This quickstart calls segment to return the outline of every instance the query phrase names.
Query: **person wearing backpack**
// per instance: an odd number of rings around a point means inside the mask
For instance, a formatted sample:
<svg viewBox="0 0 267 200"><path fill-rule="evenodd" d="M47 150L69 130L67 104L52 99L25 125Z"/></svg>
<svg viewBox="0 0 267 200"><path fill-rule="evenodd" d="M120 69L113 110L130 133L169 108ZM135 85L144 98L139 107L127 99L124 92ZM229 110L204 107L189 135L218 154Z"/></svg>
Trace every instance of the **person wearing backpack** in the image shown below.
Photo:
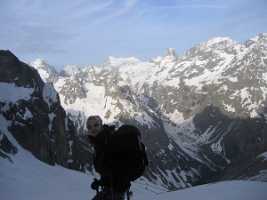
<svg viewBox="0 0 267 200"><path fill-rule="evenodd" d="M103 125L102 120L99 116L89 116L86 124L89 135L88 137L89 141L94 147L94 158L93 162L95 170L101 175L100 181L95 179L91 185L92 189L98 190L100 185L103 189L101 192L97 192L94 200L102 199L119 200L123 200L125 195L129 190L131 185L131 181L133 181L140 177L143 173L148 164L147 158L144 145L141 141L141 133L136 127L129 125L123 125L116 131L114 126Z"/></svg>

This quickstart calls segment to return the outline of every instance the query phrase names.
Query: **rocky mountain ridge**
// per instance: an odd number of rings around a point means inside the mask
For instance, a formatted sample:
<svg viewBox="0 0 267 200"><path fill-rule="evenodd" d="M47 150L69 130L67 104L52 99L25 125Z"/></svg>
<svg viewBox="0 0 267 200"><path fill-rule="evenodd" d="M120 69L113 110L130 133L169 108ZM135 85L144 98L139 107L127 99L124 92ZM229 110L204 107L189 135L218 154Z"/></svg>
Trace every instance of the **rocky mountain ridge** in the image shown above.
<svg viewBox="0 0 267 200"><path fill-rule="evenodd" d="M67 148L71 156L64 160L70 168L92 171L91 148L87 143L83 136L86 132L84 125L87 116L94 114L100 115L106 123L120 124L127 123L133 124L140 128L143 133L143 139L148 149L150 166L145 175L147 179L170 189L182 188L201 183L230 178L243 177L250 178L245 174L237 174L237 170L241 163L254 163L255 175L259 173L259 169L264 169L264 162L252 162L257 156L267 150L266 121L266 80L267 69L266 64L267 50L267 34L259 34L258 36L249 40L243 44L239 44L228 38L214 38L192 48L183 55L176 55L174 49L169 49L166 56L153 59L149 61L141 61L135 58L118 58L110 57L102 66L89 66L82 68L73 66L69 66L59 73L41 59L30 64L39 72L45 84L40 81L41 88L50 87L55 88L59 95L61 104L67 112L67 117L72 119L78 135L68 134L67 140L61 149ZM1 68L8 72L8 67L13 66L23 71L18 62L9 64ZM47 106L50 100L45 101L45 97L41 97ZM49 130L49 124L42 122ZM8 145L1 145L2 150ZM7 119L3 110L2 115ZM16 80L15 76L10 82ZM46 115L50 113L46 111Z"/></svg>
<svg viewBox="0 0 267 200"><path fill-rule="evenodd" d="M111 89L116 86L128 87L138 95L146 95L145 91L148 86L151 94L152 90L156 99L163 107L163 112L170 118L169 112L167 106L174 105L177 112L183 115L183 120L198 112L201 106L195 106L199 100L205 100L204 105L211 104L216 105L229 114L248 116L252 117L257 115L258 109L258 105L262 105L265 99L267 93L266 84L267 76L266 67L266 34L259 34L258 36L247 41L243 44L239 44L228 38L214 38L198 45L185 52L183 56L177 56L173 49L169 49L166 56L153 59L149 62L141 61L135 58L118 58L110 57L101 67L91 66L83 68L78 68L72 65L72 73L69 69L65 69L60 73L49 73L51 67L47 67L49 78L42 76L44 80L50 82L52 77L58 77L60 81L53 81L57 90L63 93L62 97L66 105L73 104L76 96L80 99L85 98L86 94L86 88L85 84L91 82L99 83L105 81L107 85L112 86ZM183 102L183 105L179 106L179 102L183 100L171 96L188 96L190 93L189 99L198 99L195 101L191 100L191 105L186 106L187 103ZM76 89L74 95L69 95L64 91L68 84L76 84L71 87ZM166 96L174 103L163 103ZM157 91L153 91L153 87L161 90L160 95L156 95ZM191 90L186 94L180 94L184 90ZM61 74L69 74L65 76L61 76ZM69 93L74 91L68 89ZM256 97L250 99L251 95ZM242 104L237 106L241 100ZM38 65L31 64L38 68ZM61 88L64 81L64 88Z"/></svg>
<svg viewBox="0 0 267 200"><path fill-rule="evenodd" d="M58 164L70 168L74 168L75 162L77 162L76 155L74 150L76 146L75 139L76 131L72 122L67 116L60 103L59 96L51 83L44 83L39 74L35 69L20 61L9 51L0 50L0 133L0 156L9 160L12 162L12 154L15 154L18 150L17 144L29 151L37 158L52 165Z"/></svg>
<svg viewBox="0 0 267 200"><path fill-rule="evenodd" d="M140 127L145 133L144 140L152 150L150 156L155 165L149 176L162 180L167 176L167 180L163 181L167 185L175 187L182 187L176 182L195 183L191 180L200 180L202 175L207 174L206 178L223 169L235 160L242 160L250 154L247 149L255 156L266 148L265 123L264 118L261 118L266 100L267 88L267 34L263 33L241 44L234 41L229 38L221 37L213 38L190 49L180 56L175 53L174 49L169 49L164 57L158 57L149 61L141 61L136 58L119 58L109 57L107 61L100 66L90 66L82 68L74 67L65 69L61 72L56 74L57 78L54 85L60 96L63 106L76 122L80 132L84 132L84 121L88 115L96 114L101 116L106 123L131 123ZM187 162L196 162L195 166L200 165L199 169L192 167L188 169L181 169L181 160L185 160L185 167ZM173 159L167 158L175 148L174 155L179 157L179 167L171 164ZM152 155L166 156L165 169L158 159ZM258 131L253 130L258 122L262 128ZM247 122L251 124L248 132L245 129ZM161 141L159 146L153 148L157 140ZM259 144L254 142L257 137L261 138ZM239 136L244 136L243 141L238 142ZM166 171L166 166L170 169L170 173ZM261 146L262 150L254 150ZM44 76L44 81L49 81Z"/></svg>

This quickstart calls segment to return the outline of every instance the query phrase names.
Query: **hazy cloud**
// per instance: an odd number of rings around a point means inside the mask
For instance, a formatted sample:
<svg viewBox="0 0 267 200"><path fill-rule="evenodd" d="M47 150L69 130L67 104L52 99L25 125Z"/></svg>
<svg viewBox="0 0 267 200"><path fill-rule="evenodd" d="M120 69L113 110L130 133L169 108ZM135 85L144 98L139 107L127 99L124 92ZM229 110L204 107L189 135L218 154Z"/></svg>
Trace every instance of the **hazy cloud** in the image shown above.
<svg viewBox="0 0 267 200"><path fill-rule="evenodd" d="M115 18L122 16L126 14L133 9L136 4L137 4L138 0L127 0L121 3L123 4L118 7L114 8L110 8L106 13L102 13L97 17L95 18L93 22L96 24L106 23L107 22Z"/></svg>
<svg viewBox="0 0 267 200"><path fill-rule="evenodd" d="M49 62L57 64L75 63L79 64L103 62L108 55L121 56L134 56L145 58L163 54L165 48L172 47L176 48L178 53L213 36L229 36L236 40L248 38L260 32L267 32L267 0L168 0L100 0L79 0L71 1L59 0L55 1L49 0L0 0L0 49L10 49L27 60L37 56L47 58Z"/></svg>

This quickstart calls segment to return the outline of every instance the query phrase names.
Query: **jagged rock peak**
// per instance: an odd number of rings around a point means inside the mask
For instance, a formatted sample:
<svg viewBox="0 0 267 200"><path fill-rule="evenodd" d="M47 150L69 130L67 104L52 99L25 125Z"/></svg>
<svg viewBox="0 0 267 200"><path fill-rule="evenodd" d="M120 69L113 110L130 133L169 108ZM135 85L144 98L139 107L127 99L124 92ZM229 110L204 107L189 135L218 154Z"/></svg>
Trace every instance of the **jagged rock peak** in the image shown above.
<svg viewBox="0 0 267 200"><path fill-rule="evenodd" d="M14 62L18 62L18 59L11 51L7 50L0 50L0 65L4 65L9 64Z"/></svg>
<svg viewBox="0 0 267 200"><path fill-rule="evenodd" d="M29 65L36 69L39 73L44 82L55 82L57 80L58 74L57 70L52 66L47 63L44 59L39 58L35 60L34 61L29 63Z"/></svg>
<svg viewBox="0 0 267 200"><path fill-rule="evenodd" d="M34 68L38 70L38 69L42 69L48 72L57 73L56 69L52 66L47 63L44 59L38 58L36 59L32 62L29 63L29 65L34 67Z"/></svg>
<svg viewBox="0 0 267 200"><path fill-rule="evenodd" d="M176 57L176 52L174 48L168 48L167 51L166 56L175 57Z"/></svg>
<svg viewBox="0 0 267 200"><path fill-rule="evenodd" d="M3 56L11 56L15 57L15 55L9 50L0 50L0 55Z"/></svg>
<svg viewBox="0 0 267 200"><path fill-rule="evenodd" d="M247 47L251 47L251 45L257 44L261 45L262 43L265 47L266 48L267 48L267 44L266 46L267 40L267 33L261 33L256 36L246 41L245 44Z"/></svg>
<svg viewBox="0 0 267 200"><path fill-rule="evenodd" d="M265 39L266 41L267 37L267 33L259 33L258 35L250 39L251 40L255 41L255 42L260 40L264 40Z"/></svg>
<svg viewBox="0 0 267 200"><path fill-rule="evenodd" d="M43 59L39 58L38 58L32 62L30 63L34 66L37 67L41 67L42 68L48 66L47 62Z"/></svg>
<svg viewBox="0 0 267 200"><path fill-rule="evenodd" d="M165 55L164 57L160 57L160 56L153 59L152 58L152 62L157 63L155 64L160 64L160 63L164 65L168 63L171 63L176 62L177 58L177 56L176 52L174 48L168 48L166 51Z"/></svg>
<svg viewBox="0 0 267 200"><path fill-rule="evenodd" d="M214 37L212 38L206 42L202 43L204 45L208 47L212 47L223 44L223 45L230 46L235 45L237 42L228 37Z"/></svg>

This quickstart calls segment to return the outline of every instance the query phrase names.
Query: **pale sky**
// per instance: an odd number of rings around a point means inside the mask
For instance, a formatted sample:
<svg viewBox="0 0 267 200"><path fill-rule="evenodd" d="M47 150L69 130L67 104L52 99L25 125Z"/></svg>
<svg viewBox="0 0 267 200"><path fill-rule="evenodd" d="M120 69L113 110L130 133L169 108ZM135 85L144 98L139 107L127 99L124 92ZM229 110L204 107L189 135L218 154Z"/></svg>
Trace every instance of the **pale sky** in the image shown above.
<svg viewBox="0 0 267 200"><path fill-rule="evenodd" d="M42 58L58 68L66 64L75 64L82 65L103 63L108 56L123 57L133 56L144 60L164 55L167 48L175 48L178 54L182 54L186 50L199 43L218 36L229 37L238 42L242 42L263 32L267 32L267 0L77 0L73 1L61 0L0 0L0 49L9 49L23 61L32 61L37 58Z"/></svg>

